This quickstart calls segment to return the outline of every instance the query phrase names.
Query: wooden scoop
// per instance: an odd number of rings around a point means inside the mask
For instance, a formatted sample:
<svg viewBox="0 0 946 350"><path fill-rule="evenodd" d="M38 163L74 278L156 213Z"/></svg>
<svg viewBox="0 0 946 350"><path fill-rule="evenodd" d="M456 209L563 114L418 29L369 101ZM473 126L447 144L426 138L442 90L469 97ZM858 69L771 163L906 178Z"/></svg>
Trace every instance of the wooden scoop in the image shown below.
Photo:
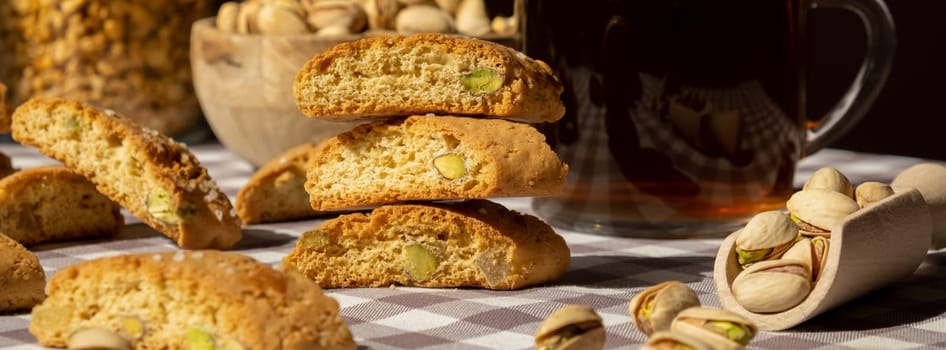
<svg viewBox="0 0 946 350"><path fill-rule="evenodd" d="M720 302L724 308L743 315L756 323L759 329L773 331L791 328L828 310L907 277L917 268L924 259L930 245L932 228L930 212L920 191L912 189L905 189L848 216L832 229L826 264L811 292L804 301L792 308L778 313L764 314L751 312L742 307L733 296L730 286L741 269L736 259L735 240L738 231L728 236L723 242L716 256L714 267L714 280Z"/></svg>

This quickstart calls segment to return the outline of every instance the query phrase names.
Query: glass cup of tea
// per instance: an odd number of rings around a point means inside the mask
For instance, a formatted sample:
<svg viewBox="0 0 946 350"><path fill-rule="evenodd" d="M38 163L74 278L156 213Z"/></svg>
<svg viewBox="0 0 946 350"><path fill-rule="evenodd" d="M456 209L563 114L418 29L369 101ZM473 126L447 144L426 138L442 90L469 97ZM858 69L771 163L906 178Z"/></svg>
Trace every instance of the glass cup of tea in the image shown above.
<svg viewBox="0 0 946 350"><path fill-rule="evenodd" d="M544 219L558 227L578 231L638 237L671 238L715 236L735 231L757 212L785 208L798 159L825 146L849 129L867 110L888 76L895 44L893 21L882 0L591 0L583 2L524 0L518 2L524 36L523 50L530 56L545 61L555 70L565 87L562 97L567 111L563 120L543 127L549 142L570 167L566 188L561 195L534 199L532 208ZM867 51L858 75L841 101L824 118L809 118L806 108L807 15L810 10L826 7L847 9L857 14L866 26Z"/></svg>

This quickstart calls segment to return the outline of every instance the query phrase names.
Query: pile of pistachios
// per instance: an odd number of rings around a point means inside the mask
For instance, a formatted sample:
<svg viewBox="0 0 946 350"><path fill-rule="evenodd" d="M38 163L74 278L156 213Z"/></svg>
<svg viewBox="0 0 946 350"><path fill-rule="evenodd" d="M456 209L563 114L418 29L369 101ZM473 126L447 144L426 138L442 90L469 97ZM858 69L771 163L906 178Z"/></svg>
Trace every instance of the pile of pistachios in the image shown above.
<svg viewBox="0 0 946 350"><path fill-rule="evenodd" d="M244 34L288 35L314 33L318 36L340 36L368 32L382 32L389 31L405 34L425 32L446 33L456 33L473 36L481 36L493 33L503 35L515 34L518 30L516 16L497 16L489 17L484 0L247 0L240 3L233 1L226 2L220 7L215 24L219 30Z"/></svg>
<svg viewBox="0 0 946 350"><path fill-rule="evenodd" d="M648 341L642 349L677 349L685 346L691 349L744 349L757 333L757 328L754 323L742 316L726 310L702 306L695 292L683 283L676 281L668 281L646 289L632 298L629 304L629 311L638 329L649 336Z"/></svg>
<svg viewBox="0 0 946 350"><path fill-rule="evenodd" d="M831 242L831 230L849 215L895 193L889 185L876 182L864 182L854 189L846 176L836 169L827 167L817 170L808 180L801 191L794 193L786 204L787 212L769 211L758 214L751 219L744 228L736 233L734 253L741 269L730 286L736 301L748 311L758 313L776 313L788 310L805 300L818 281L825 264Z"/></svg>
<svg viewBox="0 0 946 350"><path fill-rule="evenodd" d="M629 302L629 311L638 329L650 337L642 349L744 349L757 333L757 326L747 318L723 309L703 307L695 292L686 285L678 281L668 281L648 288L634 296ZM591 307L584 305L566 305L549 315L541 324L535 334L536 350L598 350L604 347L606 335L602 319Z"/></svg>

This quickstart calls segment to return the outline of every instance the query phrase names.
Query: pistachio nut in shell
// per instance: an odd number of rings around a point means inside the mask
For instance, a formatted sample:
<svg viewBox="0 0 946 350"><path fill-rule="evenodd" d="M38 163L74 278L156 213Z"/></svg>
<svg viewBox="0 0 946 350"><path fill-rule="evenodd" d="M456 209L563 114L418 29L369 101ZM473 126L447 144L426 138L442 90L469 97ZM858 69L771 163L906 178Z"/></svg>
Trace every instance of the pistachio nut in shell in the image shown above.
<svg viewBox="0 0 946 350"><path fill-rule="evenodd" d="M847 177L838 170L832 167L822 167L814 172L809 178L803 186L803 190L818 189L833 191L841 193L851 198L854 196L854 191L851 183Z"/></svg>
<svg viewBox="0 0 946 350"><path fill-rule="evenodd" d="M562 350L567 349L571 350L584 349L594 350L603 348L605 341L605 333L601 318L591 307L584 305L567 305L550 314L541 324L535 334L536 350Z"/></svg>
<svg viewBox="0 0 946 350"><path fill-rule="evenodd" d="M691 307L700 306L700 301L695 292L686 285L677 281L667 281L648 288L634 296L629 302L629 312L639 330L648 335L658 331L668 331L672 321L680 311Z"/></svg>
<svg viewBox="0 0 946 350"><path fill-rule="evenodd" d="M689 335L677 332L662 331L664 332L657 332L651 335L641 350L678 350L682 349L705 350L712 350L713 348L706 344L700 339Z"/></svg>
<svg viewBox="0 0 946 350"><path fill-rule="evenodd" d="M738 262L744 266L759 261L777 258L793 245L798 236L799 228L788 215L779 211L766 211L753 216L743 229L739 230L734 244Z"/></svg>
<svg viewBox="0 0 946 350"><path fill-rule="evenodd" d="M698 338L705 343L715 349L742 349L752 340L757 333L757 326L750 320L742 316L727 310L703 307L696 307L682 311L674 320L671 327L671 331L686 334Z"/></svg>
<svg viewBox="0 0 946 350"><path fill-rule="evenodd" d="M787 259L798 260L804 263L809 269L812 282L816 281L824 267L829 246L829 239L824 237L813 237L809 238L805 237L797 242L787 251L782 255L781 259Z"/></svg>
<svg viewBox="0 0 946 350"><path fill-rule="evenodd" d="M801 303L807 296L811 290L811 279L807 267L799 260L779 259L757 263L743 271L733 280L731 288L734 297L739 304L748 311L756 313L775 313L787 310Z"/></svg>
<svg viewBox="0 0 946 350"><path fill-rule="evenodd" d="M809 274L812 276L812 280L816 279L814 278L813 268L815 265L813 248L810 239L806 237L801 239L796 242L782 255L781 259L797 260L803 263L808 269Z"/></svg>
<svg viewBox="0 0 946 350"><path fill-rule="evenodd" d="M856 202L861 208L865 208L871 204L879 201L895 194L891 186L880 182L879 182L870 181L862 183L855 188L855 198Z"/></svg>
<svg viewBox="0 0 946 350"><path fill-rule="evenodd" d="M818 189L799 191L793 194L786 204L787 208L803 235L829 236L832 229L849 215L860 209L854 199L838 192Z"/></svg>

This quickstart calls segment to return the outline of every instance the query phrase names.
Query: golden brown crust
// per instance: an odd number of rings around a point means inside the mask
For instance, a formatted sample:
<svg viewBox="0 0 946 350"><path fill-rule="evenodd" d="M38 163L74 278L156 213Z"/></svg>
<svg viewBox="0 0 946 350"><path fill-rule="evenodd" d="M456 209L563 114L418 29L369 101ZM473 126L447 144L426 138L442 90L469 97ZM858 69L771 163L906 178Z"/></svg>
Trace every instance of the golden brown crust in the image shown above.
<svg viewBox="0 0 946 350"><path fill-rule="evenodd" d="M0 231L21 244L28 246L50 241L68 239L113 236L120 232L124 224L119 205L97 191L94 185L85 178L73 171L61 166L43 166L20 171L0 180Z"/></svg>
<svg viewBox="0 0 946 350"><path fill-rule="evenodd" d="M418 200L442 200L515 196L544 196L557 194L564 186L568 168L544 141L544 136L530 125L502 120L444 116L413 116L407 118L365 124L323 142L310 163L305 189L309 193L311 205L317 211L332 211ZM455 154L464 157L466 174L456 179L449 179L440 174L433 163L434 158L447 154Z"/></svg>
<svg viewBox="0 0 946 350"><path fill-rule="evenodd" d="M186 349L183 339L186 332L195 329L212 336L218 341L235 341L247 349L354 349L355 345L350 332L339 315L339 303L324 294L319 287L299 274L279 271L244 255L215 251L181 251L168 253L128 255L99 259L70 266L60 271L50 279L48 288L49 298L33 309L30 331L42 345L63 347L70 333L81 327L99 327L126 334L121 325L122 318L134 318L144 325L144 335L135 341L135 349Z"/></svg>
<svg viewBox="0 0 946 350"><path fill-rule="evenodd" d="M190 249L211 248L225 249L231 247L241 238L240 223L226 195L221 192L194 155L183 145L156 131L142 127L126 117L109 110L99 110L75 101L52 98L35 98L25 103L14 111L12 129L14 139L24 144L36 147L44 154L60 161L94 183L99 191L120 204L145 223L174 240L181 247ZM149 212L149 196L153 194L162 194L165 198L162 202L171 208L161 215Z"/></svg>
<svg viewBox="0 0 946 350"><path fill-rule="evenodd" d="M6 97L7 87L0 81L0 133L6 133L10 132L10 126L11 122L10 117L10 107L6 103Z"/></svg>
<svg viewBox="0 0 946 350"><path fill-rule="evenodd" d="M45 296L44 289L46 280L44 271L37 257L21 245L12 239L0 233L0 312L12 311L29 308L41 302Z"/></svg>
<svg viewBox="0 0 946 350"><path fill-rule="evenodd" d="M487 200L470 200L461 202L395 205L379 207L368 215L358 213L339 216L304 234L294 249L283 261L284 266L301 272L324 288L365 287L377 287L395 284L428 287L480 287L494 289L515 289L555 280L565 272L571 258L566 242L546 224L533 216L517 213ZM427 279L419 280L412 277L405 254L407 246L417 244L436 257L437 265Z"/></svg>
<svg viewBox="0 0 946 350"><path fill-rule="evenodd" d="M562 118L565 110L560 98L563 88L561 83L545 62L532 59L506 46L472 38L440 34L417 34L408 36L377 36L340 44L312 58L299 72L295 80L293 91L299 109L309 117L323 119L355 119L428 113L483 116L512 119L529 122L552 122ZM500 89L487 93L475 93L463 87L460 78L481 67L492 70L501 75L502 83Z"/></svg>
<svg viewBox="0 0 946 350"><path fill-rule="evenodd" d="M259 169L241 189L236 198L235 205L238 215L245 224L251 224L282 221L306 218L320 214L313 210L309 203L309 198L304 189L307 164L317 148L314 144L303 144L294 147L281 154Z"/></svg>

